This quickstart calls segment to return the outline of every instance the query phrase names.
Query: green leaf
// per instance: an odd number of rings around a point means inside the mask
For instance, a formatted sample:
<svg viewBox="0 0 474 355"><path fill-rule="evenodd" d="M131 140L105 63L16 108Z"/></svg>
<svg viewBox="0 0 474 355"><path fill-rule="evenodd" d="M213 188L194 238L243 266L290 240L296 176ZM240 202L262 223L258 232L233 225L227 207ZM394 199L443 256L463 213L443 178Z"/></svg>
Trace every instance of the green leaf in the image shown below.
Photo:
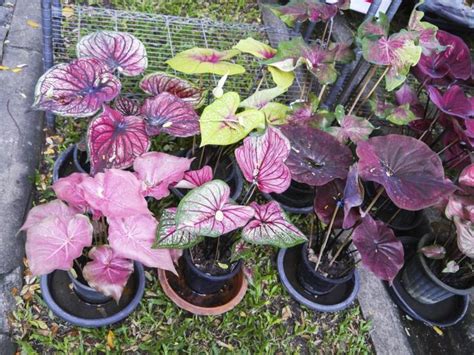
<svg viewBox="0 0 474 355"><path fill-rule="evenodd" d="M265 117L263 112L254 109L250 109L237 114L236 113L240 103L240 99L238 94L234 92L224 93L224 95L205 108L200 118L201 140L201 147L209 144L220 145L229 145L237 142L246 137L253 129L265 127Z"/></svg>
<svg viewBox="0 0 474 355"><path fill-rule="evenodd" d="M270 125L274 126L286 124L288 122L287 118L290 108L287 106L280 103L270 102L261 109L265 116L266 122Z"/></svg>
<svg viewBox="0 0 474 355"><path fill-rule="evenodd" d="M174 58L170 59L166 62L172 69L188 74L201 74L208 73L220 75L233 75L245 73L245 68L240 65L225 61L239 54L241 52L236 49L224 51L218 51L213 49L193 47L194 48L178 53Z"/></svg>
<svg viewBox="0 0 474 355"><path fill-rule="evenodd" d="M387 120L397 125L405 125L412 121L416 120L417 118L415 114L410 110L410 106L409 104L405 104L403 105L397 106L388 112L388 114L386 117Z"/></svg>
<svg viewBox="0 0 474 355"><path fill-rule="evenodd" d="M277 50L266 44L249 37L249 38L239 41L238 44L232 47L242 52L250 54L258 58L263 59L270 59L276 54Z"/></svg>
<svg viewBox="0 0 474 355"><path fill-rule="evenodd" d="M291 71L287 72L281 70L277 68L272 66L268 66L268 69L271 74L273 80L276 84L277 86L281 88L286 89L292 85L295 78L295 74Z"/></svg>
<svg viewBox="0 0 474 355"><path fill-rule="evenodd" d="M189 248L199 243L204 238L199 236L192 231L186 228L177 228L175 220L176 216L176 209L172 208L169 208L164 210L161 216L159 225L157 229L156 239L152 247L153 248L177 248L181 249L185 248Z"/></svg>
<svg viewBox="0 0 474 355"><path fill-rule="evenodd" d="M306 45L304 41L301 37L296 37L291 40L283 41L279 43L276 55L270 59L267 60L263 63L274 67L286 72L293 71L302 62L297 60L301 57L302 50Z"/></svg>
<svg viewBox="0 0 474 355"><path fill-rule="evenodd" d="M278 87L273 88L261 90L256 92L246 99L240 103L239 107L259 109L263 108L266 105L277 97L287 91L285 89Z"/></svg>

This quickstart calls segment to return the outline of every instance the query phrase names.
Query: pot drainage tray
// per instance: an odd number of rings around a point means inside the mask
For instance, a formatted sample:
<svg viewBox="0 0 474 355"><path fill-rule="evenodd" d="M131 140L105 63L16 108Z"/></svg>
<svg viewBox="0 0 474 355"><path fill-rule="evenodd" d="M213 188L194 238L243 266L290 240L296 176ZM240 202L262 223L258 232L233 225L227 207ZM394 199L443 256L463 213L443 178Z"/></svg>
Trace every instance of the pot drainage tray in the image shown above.
<svg viewBox="0 0 474 355"><path fill-rule="evenodd" d="M403 286L402 276L403 267L394 280L391 288L386 281L384 283L393 301L406 313L411 317L428 325L434 325L444 327L451 326L462 320L468 310L469 302L469 296L454 296L434 304L424 304L417 301L407 292ZM401 238L405 251L405 261L412 257L416 249L418 238L406 237Z"/></svg>
<svg viewBox="0 0 474 355"><path fill-rule="evenodd" d="M301 245L287 249L280 249L277 259L277 266L281 281L289 293L295 300L313 310L327 312L335 312L345 308L352 303L357 295L359 288L359 275L356 269L353 278L348 282L338 285L328 294L316 296L307 291L299 282L297 278L297 271L301 253Z"/></svg>

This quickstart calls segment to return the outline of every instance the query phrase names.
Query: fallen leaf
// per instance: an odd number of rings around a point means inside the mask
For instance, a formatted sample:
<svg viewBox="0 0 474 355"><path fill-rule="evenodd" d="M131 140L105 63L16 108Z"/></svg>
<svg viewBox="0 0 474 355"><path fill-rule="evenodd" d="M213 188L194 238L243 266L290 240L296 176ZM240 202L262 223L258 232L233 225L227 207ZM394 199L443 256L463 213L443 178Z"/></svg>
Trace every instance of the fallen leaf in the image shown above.
<svg viewBox="0 0 474 355"><path fill-rule="evenodd" d="M22 68L13 68L12 67L11 72L16 73L18 73L22 71Z"/></svg>
<svg viewBox="0 0 474 355"><path fill-rule="evenodd" d="M282 320L285 321L292 317L292 313L290 308L289 306L285 306L282 310Z"/></svg>
<svg viewBox="0 0 474 355"><path fill-rule="evenodd" d="M233 350L234 350L233 346L229 344L227 344L219 340L216 340L216 343L220 346L228 349L232 351Z"/></svg>
<svg viewBox="0 0 474 355"><path fill-rule="evenodd" d="M114 334L112 330L109 330L108 334L107 335L107 345L112 349L114 349L115 345L114 342L114 338L115 338Z"/></svg>
<svg viewBox="0 0 474 355"><path fill-rule="evenodd" d="M37 22L33 20L27 20L26 22L28 26L32 27L32 28L36 29L40 27L40 24Z"/></svg>
<svg viewBox="0 0 474 355"><path fill-rule="evenodd" d="M444 335L443 331L438 327L437 326L433 326L434 331L439 335L442 336Z"/></svg>
<svg viewBox="0 0 474 355"><path fill-rule="evenodd" d="M10 68L11 67L0 65L0 70L9 70Z"/></svg>

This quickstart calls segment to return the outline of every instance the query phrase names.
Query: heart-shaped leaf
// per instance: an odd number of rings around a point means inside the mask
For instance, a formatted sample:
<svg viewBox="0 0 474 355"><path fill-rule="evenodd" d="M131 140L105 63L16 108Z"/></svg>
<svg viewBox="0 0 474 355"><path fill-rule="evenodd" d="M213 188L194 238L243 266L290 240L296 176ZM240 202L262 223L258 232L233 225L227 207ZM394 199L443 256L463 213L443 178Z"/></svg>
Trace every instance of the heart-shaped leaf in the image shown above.
<svg viewBox="0 0 474 355"><path fill-rule="evenodd" d="M184 227L177 228L176 223L176 208L168 208L163 211L158 228L155 242L153 246L155 248L180 248L178 249L190 248L202 241L204 237L198 235L188 228Z"/></svg>
<svg viewBox="0 0 474 355"><path fill-rule="evenodd" d="M142 107L142 113L145 117L146 127L147 133L152 136L164 133L177 137L187 137L199 134L199 117L191 105L178 97L167 92L163 92L157 96L151 97L146 99Z"/></svg>
<svg viewBox="0 0 474 355"><path fill-rule="evenodd" d="M443 259L446 255L446 251L444 247L440 245L433 244L428 246L422 247L419 251L426 257L432 259L439 260Z"/></svg>
<svg viewBox="0 0 474 355"><path fill-rule="evenodd" d="M140 88L148 94L153 96L157 96L162 93L166 92L176 96L195 107L199 107L202 103L204 98L205 91L195 86L190 82L167 73L161 72L156 72L146 75L140 82Z"/></svg>
<svg viewBox="0 0 474 355"><path fill-rule="evenodd" d="M367 215L362 219L362 223L355 228L352 236L352 240L361 256L362 264L366 267L379 278L391 282L402 267L404 262L404 251L402 243L396 237L393 231L382 222L373 220L371 216Z"/></svg>
<svg viewBox="0 0 474 355"><path fill-rule="evenodd" d="M92 248L89 252L88 255L91 261L86 264L83 269L83 275L89 286L107 296L113 297L118 304L126 284L134 268L133 261L116 255L113 249L107 245L100 245L102 246Z"/></svg>
<svg viewBox="0 0 474 355"><path fill-rule="evenodd" d="M186 171L189 170L192 160L190 159L178 157L160 152L149 152L136 159L133 166L137 177L144 184L143 192L144 196L151 196L158 200L170 195L169 186L182 180Z"/></svg>
<svg viewBox="0 0 474 355"><path fill-rule="evenodd" d="M471 164L465 168L463 170L460 175L459 180L459 184L465 186L474 187L474 163Z"/></svg>
<svg viewBox="0 0 474 355"><path fill-rule="evenodd" d="M83 191L84 197L87 202L94 210L99 211L106 217L125 217L140 214L150 214L146 201L142 194L142 184L132 172L115 169L109 169L103 173L99 173L92 177L87 177L80 183L80 187Z"/></svg>
<svg viewBox="0 0 474 355"><path fill-rule="evenodd" d="M469 48L461 38L446 31L438 30L436 34L436 37L441 45L445 47L445 50L441 53L448 65L450 76L457 79L466 80L470 78L472 74L472 62Z"/></svg>
<svg viewBox="0 0 474 355"><path fill-rule="evenodd" d="M343 193L344 199L344 217L343 221L342 228L347 229L351 228L359 221L361 216L359 207L361 206L364 200L364 189L362 184L359 178L357 162L350 167Z"/></svg>
<svg viewBox="0 0 474 355"><path fill-rule="evenodd" d="M358 41L362 41L362 39L367 38L371 40L376 40L382 37L388 36L389 30L389 21L387 17L384 13L379 13L379 16L375 17L375 16L370 17L361 24L358 28L357 33L357 37Z"/></svg>
<svg viewBox="0 0 474 355"><path fill-rule="evenodd" d="M293 83L295 76L294 72L286 72L281 70L276 67L272 66L267 66L268 70L270 73L272 77L272 79L279 88L286 89L290 87Z"/></svg>
<svg viewBox="0 0 474 355"><path fill-rule="evenodd" d="M256 185L261 192L268 193L282 193L288 188L291 182L291 175L289 170L285 163L291 148L290 143L287 138L276 129L269 127L263 135L253 135L245 139L243 145L235 150L235 156L238 164L246 180L251 183Z"/></svg>
<svg viewBox="0 0 474 355"><path fill-rule="evenodd" d="M403 105L399 105L388 111L386 115L386 119L390 122L397 125L406 125L411 122L417 119L416 115L411 111L410 106L409 104L405 104Z"/></svg>
<svg viewBox="0 0 474 355"><path fill-rule="evenodd" d="M285 92L286 90L279 87L274 88L261 90L256 92L240 103L239 107L249 108L253 108L258 110L264 107L273 100Z"/></svg>
<svg viewBox="0 0 474 355"><path fill-rule="evenodd" d="M57 115L73 117L87 117L93 115L102 107L103 103L113 100L119 94L121 87L120 81L110 73L102 61L92 58L82 58L71 61L69 64L60 64L56 65L43 74L37 83L35 90L35 100L32 107L46 111L50 111Z"/></svg>
<svg viewBox="0 0 474 355"><path fill-rule="evenodd" d="M349 140L357 144L359 142L363 140L367 140L374 129L374 127L368 120L361 117L356 116L352 115L345 115L340 119L338 119L340 127L332 126L326 130L335 137L340 143L345 143Z"/></svg>
<svg viewBox="0 0 474 355"><path fill-rule="evenodd" d="M122 114L122 115L127 116L136 116L141 114L140 106L137 100L132 99L122 96L118 96L114 101L114 108Z"/></svg>
<svg viewBox="0 0 474 355"><path fill-rule="evenodd" d="M287 72L293 71L301 62L298 63L298 60L301 56L302 50L307 46L303 39L299 36L296 37L287 41L281 41L278 45L277 54L271 58L265 61L264 64L275 67L282 71Z"/></svg>
<svg viewBox="0 0 474 355"><path fill-rule="evenodd" d="M138 215L121 218L108 218L107 221L109 225L108 233L109 231L108 239L110 244L113 249L119 256L140 262L146 266L170 271L176 274L176 272L170 253L169 249L152 249L152 245L155 239L157 228L157 222L154 217L149 215Z"/></svg>
<svg viewBox="0 0 474 355"><path fill-rule="evenodd" d="M345 179L349 168L352 162L352 155L350 149L346 146L341 144L330 134L314 128L297 126L284 126L283 131L284 135L289 139L292 149L286 164L289 168L293 179L298 182L307 184L311 186L322 186L337 178Z"/></svg>
<svg viewBox="0 0 474 355"><path fill-rule="evenodd" d="M397 105L403 105L408 104L410 109L415 115L416 117L420 118L424 118L424 107L420 101L415 91L412 87L405 83L400 88L400 89L395 92L395 97Z"/></svg>
<svg viewBox="0 0 474 355"><path fill-rule="evenodd" d="M91 174L95 174L111 168L121 169L130 167L133 163L135 158L145 153L150 148L150 141L146 132L144 119L138 116L124 116L119 112L105 105L103 112L92 120L89 126L87 134L87 141L91 167Z"/></svg>
<svg viewBox="0 0 474 355"><path fill-rule="evenodd" d="M466 119L474 115L474 108L471 102L471 98L466 97L462 88L457 85L453 85L446 90L444 94L441 94L438 89L433 86L429 86L427 90L428 90L429 96L432 101L441 111L451 115Z"/></svg>
<svg viewBox="0 0 474 355"><path fill-rule="evenodd" d="M243 40L240 40L236 46L232 47L242 52L250 54L258 58L263 59L270 59L276 54L277 50L266 44L249 37Z"/></svg>
<svg viewBox="0 0 474 355"><path fill-rule="evenodd" d="M474 258L474 223L471 221L462 220L456 217L454 220L456 226L457 236L457 244L459 249L462 253L470 258Z"/></svg>
<svg viewBox="0 0 474 355"><path fill-rule="evenodd" d="M321 221L328 226L337 207L338 211L334 221L334 227L339 228L342 226L344 215L342 208L344 204L344 193L345 182L340 179L336 179L324 185L316 187L315 188L314 211L320 221Z"/></svg>
<svg viewBox="0 0 474 355"><path fill-rule="evenodd" d="M470 220L474 221L474 196L469 189L467 192L458 191L450 196L446 205L445 212L446 217L453 220L456 216L464 220Z"/></svg>
<svg viewBox="0 0 474 355"><path fill-rule="evenodd" d="M330 84L334 83L337 78L337 73L335 69L335 52L325 48L318 44L315 44L311 46L306 46L302 48L301 54L301 58L306 64L307 69L316 77L321 84Z"/></svg>
<svg viewBox="0 0 474 355"><path fill-rule="evenodd" d="M285 125L288 121L288 115L290 110L289 107L280 103L270 102L261 109L265 116L265 119L268 125L273 126Z"/></svg>
<svg viewBox="0 0 474 355"><path fill-rule="evenodd" d="M220 145L229 145L238 142L249 134L253 129L265 127L265 117L262 112L254 109L249 109L237 114L236 113L240 103L240 99L238 94L234 92L228 92L205 108L200 118L201 138L201 147L209 144Z"/></svg>
<svg viewBox="0 0 474 355"><path fill-rule="evenodd" d="M309 20L313 22L317 22L321 21L326 22L333 18L337 14L338 10L338 6L335 4L330 4L322 2L314 2L308 1L307 3Z"/></svg>
<svg viewBox="0 0 474 355"><path fill-rule="evenodd" d="M59 179L54 183L52 187L58 199L67 202L69 206L75 209L80 212L86 212L89 207L87 202L84 197L84 195L80 185L88 176L87 174L83 173L73 173L65 177Z"/></svg>
<svg viewBox="0 0 474 355"><path fill-rule="evenodd" d="M407 28L414 33L419 43L423 50L423 54L428 55L436 51L442 50L443 48L437 39L436 35L438 28L434 25L430 23L425 21L421 21L424 16L424 11L418 11L418 7L423 4L423 0L416 4L410 16Z"/></svg>
<svg viewBox="0 0 474 355"><path fill-rule="evenodd" d="M274 7L270 7L270 10L277 16L287 25L292 28L296 21L301 22L308 20L308 7L306 1L296 0L290 0L287 5Z"/></svg>
<svg viewBox="0 0 474 355"><path fill-rule="evenodd" d="M33 275L44 275L56 270L68 270L72 268L74 259L82 255L83 248L91 245L93 228L87 217L83 215L77 214L73 216L67 215L61 215L51 216L28 228L25 248L30 270Z"/></svg>
<svg viewBox="0 0 474 355"><path fill-rule="evenodd" d="M178 182L174 187L177 188L193 189L194 188L200 186L213 179L213 172L210 166L207 165L202 168L198 170L192 170L185 172L183 179Z"/></svg>
<svg viewBox="0 0 474 355"><path fill-rule="evenodd" d="M38 205L32 208L28 213L26 220L20 229L22 231L27 230L33 227L49 217L60 217L71 218L78 213L73 207L68 207L65 203L58 199L56 199L44 204Z"/></svg>
<svg viewBox="0 0 474 355"><path fill-rule="evenodd" d="M411 137L392 134L384 136L374 137L359 143L356 149L359 160L358 165L359 173L362 179L376 182L384 187L389 197L397 207L411 211L420 210L432 206L445 197L452 193L456 188L452 182L445 178L443 166L439 157L424 143Z"/></svg>
<svg viewBox="0 0 474 355"><path fill-rule="evenodd" d="M237 205L230 201L229 202L230 188L225 182L218 180L214 180L205 184L190 191L180 202L177 209L176 218L176 224L178 228L186 228L201 236L216 237L223 235L243 226L254 216L254 210L250 207Z"/></svg>
<svg viewBox="0 0 474 355"><path fill-rule="evenodd" d="M219 51L212 49L195 47L179 53L173 58L165 62L173 69L188 74L200 74L207 73L221 75L233 75L245 73L245 68L240 65L232 63L227 61L240 53L240 51L235 49L223 51Z"/></svg>
<svg viewBox="0 0 474 355"><path fill-rule="evenodd" d="M106 63L110 71L117 71L126 76L135 76L144 72L148 64L148 60L145 47L141 41L130 33L109 31L98 31L82 38L77 45L77 55L79 58L86 57L96 58Z"/></svg>
<svg viewBox="0 0 474 355"><path fill-rule="evenodd" d="M302 243L307 240L306 236L297 228L291 223L277 202L272 201L264 205L260 205L253 201L250 205L255 211L255 217L242 229L242 239L249 243L261 245L270 245L282 248L289 248Z"/></svg>

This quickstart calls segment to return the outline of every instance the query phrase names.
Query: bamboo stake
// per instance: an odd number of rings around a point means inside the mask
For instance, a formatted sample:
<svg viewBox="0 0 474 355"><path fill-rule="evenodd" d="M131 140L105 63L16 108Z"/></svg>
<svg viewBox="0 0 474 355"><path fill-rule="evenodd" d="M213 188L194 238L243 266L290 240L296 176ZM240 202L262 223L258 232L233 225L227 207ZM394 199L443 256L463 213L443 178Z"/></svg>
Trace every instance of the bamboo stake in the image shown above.
<svg viewBox="0 0 474 355"><path fill-rule="evenodd" d="M375 66L373 66L367 74L365 78L364 77L363 85L361 89L358 93L348 113L348 115L350 115L354 109L363 93L366 89L370 81L374 75L376 71L377 67Z"/></svg>
<svg viewBox="0 0 474 355"><path fill-rule="evenodd" d="M324 250L327 244L335 219L339 209L338 205L336 205L336 208L335 208L329 225L326 234L325 238L323 242L323 245L321 246L316 265L315 266L315 270L316 272L320 264Z"/></svg>

